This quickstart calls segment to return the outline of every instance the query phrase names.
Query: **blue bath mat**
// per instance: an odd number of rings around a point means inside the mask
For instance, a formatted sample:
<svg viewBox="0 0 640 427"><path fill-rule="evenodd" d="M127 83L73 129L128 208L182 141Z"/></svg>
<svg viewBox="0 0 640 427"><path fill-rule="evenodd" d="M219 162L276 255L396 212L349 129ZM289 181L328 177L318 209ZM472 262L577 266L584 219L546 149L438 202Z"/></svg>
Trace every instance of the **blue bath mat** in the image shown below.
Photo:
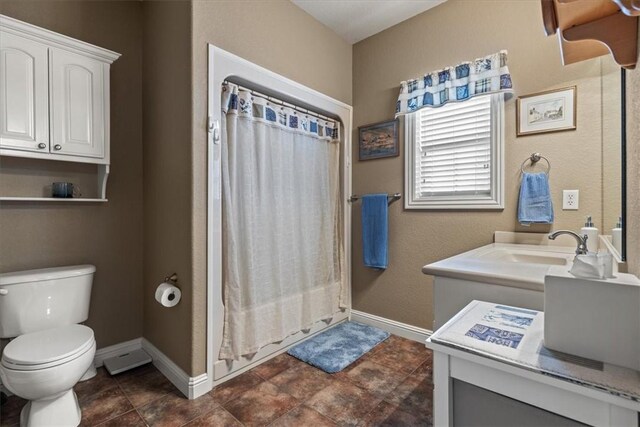
<svg viewBox="0 0 640 427"><path fill-rule="evenodd" d="M288 354L299 359L328 373L337 373L358 359L377 345L389 337L389 333L378 328L351 321L342 323L290 349Z"/></svg>

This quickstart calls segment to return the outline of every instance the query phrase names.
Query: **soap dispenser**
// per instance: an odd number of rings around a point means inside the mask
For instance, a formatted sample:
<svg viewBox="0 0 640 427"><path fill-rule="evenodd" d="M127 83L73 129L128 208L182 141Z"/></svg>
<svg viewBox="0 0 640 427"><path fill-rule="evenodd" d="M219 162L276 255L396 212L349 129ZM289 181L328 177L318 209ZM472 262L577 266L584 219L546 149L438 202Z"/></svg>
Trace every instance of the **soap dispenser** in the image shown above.
<svg viewBox="0 0 640 427"><path fill-rule="evenodd" d="M581 235L588 235L587 244L587 248L589 252L598 252L598 237L599 233L597 228L593 224L591 216L587 216L585 224L581 229Z"/></svg>
<svg viewBox="0 0 640 427"><path fill-rule="evenodd" d="M618 255L621 255L622 251L622 219L620 216L617 223L616 222L616 227L611 230L612 239L612 243L618 253Z"/></svg>

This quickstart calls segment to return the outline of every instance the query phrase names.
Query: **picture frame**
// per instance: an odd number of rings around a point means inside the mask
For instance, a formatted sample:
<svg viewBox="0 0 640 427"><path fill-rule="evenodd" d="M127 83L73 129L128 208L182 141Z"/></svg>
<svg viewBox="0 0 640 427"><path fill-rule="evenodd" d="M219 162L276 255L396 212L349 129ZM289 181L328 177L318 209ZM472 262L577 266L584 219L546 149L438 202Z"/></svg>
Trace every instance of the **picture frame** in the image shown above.
<svg viewBox="0 0 640 427"><path fill-rule="evenodd" d="M577 128L577 86L565 87L567 88L556 89L540 92L524 96L518 97L516 104L516 126L517 136L522 136L554 132L576 130Z"/></svg>
<svg viewBox="0 0 640 427"><path fill-rule="evenodd" d="M398 137L399 119L394 119L388 121L375 123L359 127L359 160L368 160L399 156L399 141Z"/></svg>

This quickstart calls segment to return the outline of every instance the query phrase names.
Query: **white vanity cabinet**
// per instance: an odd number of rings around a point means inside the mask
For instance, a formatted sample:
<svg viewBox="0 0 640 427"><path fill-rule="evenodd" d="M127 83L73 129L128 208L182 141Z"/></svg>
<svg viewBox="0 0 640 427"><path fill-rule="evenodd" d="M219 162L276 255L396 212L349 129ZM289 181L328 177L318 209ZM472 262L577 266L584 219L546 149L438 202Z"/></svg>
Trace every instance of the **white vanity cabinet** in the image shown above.
<svg viewBox="0 0 640 427"><path fill-rule="evenodd" d="M105 189L110 160L110 66L120 55L115 52L44 29L0 14L0 155L72 162L93 163L98 165L98 192L105 201ZM0 196L0 200L9 200Z"/></svg>

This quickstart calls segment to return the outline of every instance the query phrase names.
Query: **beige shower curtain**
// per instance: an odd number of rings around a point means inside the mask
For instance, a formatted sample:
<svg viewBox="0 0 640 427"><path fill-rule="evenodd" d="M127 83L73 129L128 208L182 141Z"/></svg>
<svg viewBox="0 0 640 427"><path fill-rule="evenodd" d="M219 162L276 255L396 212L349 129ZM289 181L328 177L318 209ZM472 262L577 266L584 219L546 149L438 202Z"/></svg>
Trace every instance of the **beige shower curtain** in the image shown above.
<svg viewBox="0 0 640 427"><path fill-rule="evenodd" d="M263 346L280 341L320 320L328 319L341 310L344 298L343 257L340 225L339 184L339 147L337 124L303 115L291 109L281 108L230 83L223 88L222 165L223 205L223 283L225 310L224 334L219 359L236 359L256 352Z"/></svg>

